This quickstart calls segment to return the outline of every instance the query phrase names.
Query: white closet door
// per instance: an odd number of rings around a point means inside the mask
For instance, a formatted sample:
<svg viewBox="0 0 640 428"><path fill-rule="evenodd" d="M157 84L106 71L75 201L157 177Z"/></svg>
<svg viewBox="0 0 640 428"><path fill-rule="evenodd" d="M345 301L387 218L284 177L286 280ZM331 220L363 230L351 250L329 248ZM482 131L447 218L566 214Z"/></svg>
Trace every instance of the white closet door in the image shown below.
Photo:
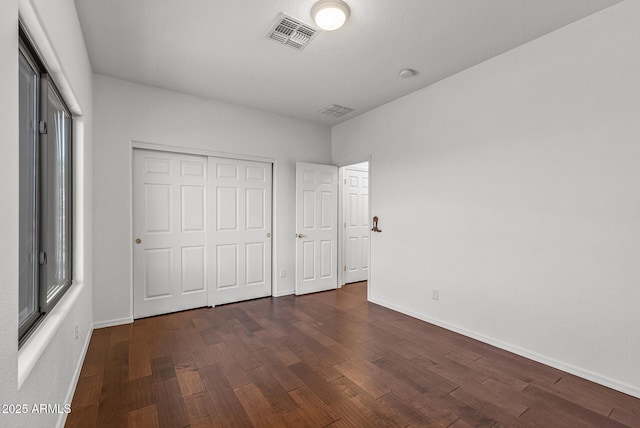
<svg viewBox="0 0 640 428"><path fill-rule="evenodd" d="M297 229L296 238L296 284L295 293L299 295L337 288L337 218L338 170L337 166L303 163L296 163L296 223Z"/></svg>
<svg viewBox="0 0 640 428"><path fill-rule="evenodd" d="M217 305L267 296L271 296L271 262L272 164L210 157L209 162L209 191L212 225L209 237L209 246L214 261L210 280L211 292L210 305Z"/></svg>
<svg viewBox="0 0 640 428"><path fill-rule="evenodd" d="M133 228L134 318L138 318L206 306L207 302L207 158L196 156L135 149L133 153Z"/></svg>
<svg viewBox="0 0 640 428"><path fill-rule="evenodd" d="M370 226L369 222L368 177L368 171L345 168L344 173L345 182L344 187L344 258L345 266L344 279L345 283L364 281L368 279L369 255L369 244Z"/></svg>

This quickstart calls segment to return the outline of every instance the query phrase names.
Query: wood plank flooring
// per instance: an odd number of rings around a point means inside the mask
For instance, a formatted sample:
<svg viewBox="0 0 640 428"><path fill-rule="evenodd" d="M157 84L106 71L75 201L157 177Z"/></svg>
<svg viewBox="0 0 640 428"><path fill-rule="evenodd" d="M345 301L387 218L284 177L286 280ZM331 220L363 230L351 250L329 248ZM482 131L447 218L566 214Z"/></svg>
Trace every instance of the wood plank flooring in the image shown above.
<svg viewBox="0 0 640 428"><path fill-rule="evenodd" d="M143 319L128 325L94 330L66 425L70 427L296 427L560 427L640 427L640 400L474 340L366 302L366 283L357 283L339 290L298 297L270 298Z"/></svg>

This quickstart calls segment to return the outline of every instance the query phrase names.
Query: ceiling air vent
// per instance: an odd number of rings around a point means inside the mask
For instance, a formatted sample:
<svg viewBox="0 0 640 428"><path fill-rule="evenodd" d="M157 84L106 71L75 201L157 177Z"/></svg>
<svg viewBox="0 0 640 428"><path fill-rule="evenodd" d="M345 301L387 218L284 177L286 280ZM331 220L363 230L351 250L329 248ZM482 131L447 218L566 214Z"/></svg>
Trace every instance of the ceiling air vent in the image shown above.
<svg viewBox="0 0 640 428"><path fill-rule="evenodd" d="M270 39L298 50L303 50L316 35L318 30L311 26L295 19L281 12L266 37Z"/></svg>
<svg viewBox="0 0 640 428"><path fill-rule="evenodd" d="M340 117L345 115L353 111L354 111L354 109L345 107L343 106L333 104L319 111L319 113L334 117Z"/></svg>

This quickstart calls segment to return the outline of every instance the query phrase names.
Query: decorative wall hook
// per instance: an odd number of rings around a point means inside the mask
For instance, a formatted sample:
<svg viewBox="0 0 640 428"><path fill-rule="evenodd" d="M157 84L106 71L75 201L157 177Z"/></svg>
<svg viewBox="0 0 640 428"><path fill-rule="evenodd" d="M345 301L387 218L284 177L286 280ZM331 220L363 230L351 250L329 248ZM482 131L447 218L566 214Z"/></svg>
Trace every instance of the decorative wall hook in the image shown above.
<svg viewBox="0 0 640 428"><path fill-rule="evenodd" d="M382 232L382 230L378 228L378 223L379 219L378 216L374 216L373 219L373 227L371 230L378 233Z"/></svg>

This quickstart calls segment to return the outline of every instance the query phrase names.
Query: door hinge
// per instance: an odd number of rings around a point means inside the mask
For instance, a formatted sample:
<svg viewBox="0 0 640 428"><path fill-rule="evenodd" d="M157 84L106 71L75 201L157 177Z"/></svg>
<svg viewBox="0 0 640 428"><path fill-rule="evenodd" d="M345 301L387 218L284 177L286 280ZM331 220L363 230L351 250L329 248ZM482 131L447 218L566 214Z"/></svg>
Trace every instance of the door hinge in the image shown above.
<svg viewBox="0 0 640 428"><path fill-rule="evenodd" d="M346 229L347 225L346 221L344 224L344 228Z"/></svg>
<svg viewBox="0 0 640 428"><path fill-rule="evenodd" d="M39 255L39 263L40 265L44 265L47 264L47 259L46 252L40 252Z"/></svg>
<svg viewBox="0 0 640 428"><path fill-rule="evenodd" d="M47 125L46 121L40 121L39 124L39 133L42 134L47 134Z"/></svg>
<svg viewBox="0 0 640 428"><path fill-rule="evenodd" d="M345 271L346 273L347 267L345 264L343 267L343 271Z"/></svg>

